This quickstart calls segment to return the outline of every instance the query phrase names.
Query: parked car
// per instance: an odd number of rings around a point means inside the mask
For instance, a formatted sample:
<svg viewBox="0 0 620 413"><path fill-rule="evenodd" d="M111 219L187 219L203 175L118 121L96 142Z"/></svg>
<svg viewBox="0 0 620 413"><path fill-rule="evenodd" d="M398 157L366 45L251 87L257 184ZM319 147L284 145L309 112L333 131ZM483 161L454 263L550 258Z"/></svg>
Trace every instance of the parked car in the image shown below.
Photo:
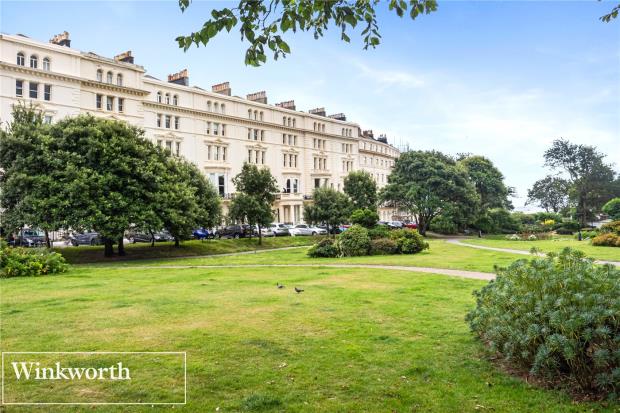
<svg viewBox="0 0 620 413"><path fill-rule="evenodd" d="M331 227L329 231L329 233L337 235L338 234L342 232L341 228L339 227ZM325 231L325 233L326 235L328 231L327 229L327 225L319 225L316 227Z"/></svg>
<svg viewBox="0 0 620 413"><path fill-rule="evenodd" d="M153 235L151 238L151 234L147 232L131 232L128 236L128 240L133 243L144 242L148 243L152 242L152 237L153 237L156 242L160 242L173 241L174 237L167 231L164 230L153 233Z"/></svg>
<svg viewBox="0 0 620 413"><path fill-rule="evenodd" d="M264 237L271 237L275 236L272 230L269 226L265 227L261 227L260 232L261 236ZM258 225L255 225L254 229L254 233L258 234Z"/></svg>
<svg viewBox="0 0 620 413"><path fill-rule="evenodd" d="M400 221L390 221L386 224L392 229L399 229L403 228L403 223Z"/></svg>
<svg viewBox="0 0 620 413"><path fill-rule="evenodd" d="M286 224L280 223L271 223L268 229L275 237L282 236L289 236L291 235L289 229L289 228Z"/></svg>
<svg viewBox="0 0 620 413"><path fill-rule="evenodd" d="M325 229L307 225L308 224L299 224L288 230L292 236L305 236L324 235L328 234L326 229Z"/></svg>
<svg viewBox="0 0 620 413"><path fill-rule="evenodd" d="M24 229L16 236L9 240L10 245L16 246L29 247L39 247L45 245L45 236L44 232L39 230L33 229Z"/></svg>
<svg viewBox="0 0 620 413"><path fill-rule="evenodd" d="M93 246L102 244L102 239L99 233L95 232L87 232L79 234L75 234L71 236L71 244L76 247L80 245L89 245Z"/></svg>
<svg viewBox="0 0 620 413"><path fill-rule="evenodd" d="M405 227L411 229L417 229L418 227L416 223L411 222L407 222L402 225Z"/></svg>
<svg viewBox="0 0 620 413"><path fill-rule="evenodd" d="M249 236L254 235L254 231L252 229L249 225L229 225L218 230L218 238L244 238Z"/></svg>
<svg viewBox="0 0 620 413"><path fill-rule="evenodd" d="M193 237L198 240L211 239L215 238L217 234L217 231L212 229L198 228L193 231Z"/></svg>

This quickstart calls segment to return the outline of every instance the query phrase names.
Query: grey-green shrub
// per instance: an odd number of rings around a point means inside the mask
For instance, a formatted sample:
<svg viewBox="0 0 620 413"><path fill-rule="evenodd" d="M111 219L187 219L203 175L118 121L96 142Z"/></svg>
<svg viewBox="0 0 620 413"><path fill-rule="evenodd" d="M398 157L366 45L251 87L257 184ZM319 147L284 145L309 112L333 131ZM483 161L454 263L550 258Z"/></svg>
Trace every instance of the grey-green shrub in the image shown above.
<svg viewBox="0 0 620 413"><path fill-rule="evenodd" d="M389 237L397 244L397 253L404 254L412 254L420 252L430 247L429 245L419 233L417 230L407 229L392 230Z"/></svg>
<svg viewBox="0 0 620 413"><path fill-rule="evenodd" d="M377 225L372 228L368 230L368 234L371 239L388 238L390 234L390 229L385 225Z"/></svg>
<svg viewBox="0 0 620 413"><path fill-rule="evenodd" d="M359 225L353 225L338 236L338 244L342 256L361 256L368 255L370 250L370 240L367 229Z"/></svg>
<svg viewBox="0 0 620 413"><path fill-rule="evenodd" d="M338 245L334 239L329 238L325 238L315 244L308 250L307 255L313 258L331 258L340 256L340 251Z"/></svg>
<svg viewBox="0 0 620 413"><path fill-rule="evenodd" d="M514 262L507 268L497 268L497 278L475 293L477 303L476 308L466 316L471 328L496 353L500 354L510 364L559 385L576 386L583 392L618 398L620 390L620 271L611 265L597 266L581 252L567 248L559 254L550 254L545 258L535 258L530 261L522 259Z"/></svg>
<svg viewBox="0 0 620 413"><path fill-rule="evenodd" d="M370 255L387 255L394 254L398 252L398 247L394 241L388 238L380 238L376 239L371 239L370 244Z"/></svg>
<svg viewBox="0 0 620 413"><path fill-rule="evenodd" d="M15 248L3 247L0 250L0 277L4 278L24 276L36 276L60 273L67 271L69 267L62 255L43 249L31 249L19 247Z"/></svg>

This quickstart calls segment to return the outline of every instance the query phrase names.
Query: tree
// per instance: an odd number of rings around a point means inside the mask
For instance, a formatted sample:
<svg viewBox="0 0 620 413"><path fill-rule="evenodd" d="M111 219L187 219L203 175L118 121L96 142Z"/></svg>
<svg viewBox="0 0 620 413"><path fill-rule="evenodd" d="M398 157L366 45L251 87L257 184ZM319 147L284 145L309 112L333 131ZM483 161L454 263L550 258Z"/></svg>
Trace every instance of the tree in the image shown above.
<svg viewBox="0 0 620 413"><path fill-rule="evenodd" d="M377 186L370 173L363 171L355 171L349 173L344 179L343 190L350 198L355 209L367 209L376 210L377 206Z"/></svg>
<svg viewBox="0 0 620 413"><path fill-rule="evenodd" d="M311 224L326 224L328 233L333 233L332 229L346 222L350 216L352 204L349 198L343 193L327 187L314 188L313 195L313 203L304 205L304 220Z"/></svg>
<svg viewBox="0 0 620 413"><path fill-rule="evenodd" d="M241 172L233 178L233 182L237 191L236 195L231 203L229 215L234 219L242 222L246 222L253 227L254 225L258 225L259 241L259 245L262 244L262 228L270 224L273 220L272 204L275 200L275 194L278 190L276 181L268 168L259 168L255 165L244 163Z"/></svg>
<svg viewBox="0 0 620 413"><path fill-rule="evenodd" d="M456 164L463 166L473 183L480 198L480 207L483 212L492 208L501 208L512 209L512 205L508 197L514 193L514 189L507 187L504 183L504 176L490 160L482 156L469 155L461 157Z"/></svg>
<svg viewBox="0 0 620 413"><path fill-rule="evenodd" d="M376 225L379 220L379 216L376 211L368 208L362 209L355 209L352 213L350 219L351 223L360 225L366 228L372 228Z"/></svg>
<svg viewBox="0 0 620 413"><path fill-rule="evenodd" d="M479 197L465 170L449 157L439 152L433 151L409 151L402 154L396 161L393 171L388 177L388 184L384 187L381 195L382 199L412 214L417 222L420 233L424 235L432 220L441 213L454 214L469 216L473 215L479 206Z"/></svg>
<svg viewBox="0 0 620 413"><path fill-rule="evenodd" d="M613 220L620 220L620 198L614 198L610 200L602 207L602 211L608 215Z"/></svg>
<svg viewBox="0 0 620 413"><path fill-rule="evenodd" d="M610 11L611 12L600 17L600 20L608 24L611 20L616 19L620 11L620 5L617 5Z"/></svg>
<svg viewBox="0 0 620 413"><path fill-rule="evenodd" d="M595 147L584 145L573 144L563 139L559 139L552 142L552 147L544 153L545 165L554 169L562 170L568 175L571 187L570 196L575 201L578 219L581 225L585 226L588 219L610 198L614 188L615 173L611 167L603 162L605 155L597 151Z"/></svg>
<svg viewBox="0 0 620 413"><path fill-rule="evenodd" d="M557 213L565 209L568 205L568 200L570 185L568 181L559 177L551 176L546 177L537 181L533 184L532 188L528 190L528 194L526 204L533 204L545 209L545 211L550 212L551 211Z"/></svg>
<svg viewBox="0 0 620 413"><path fill-rule="evenodd" d="M377 0L371 1L338 0L328 1L298 0L273 0L266 2L251 0L239 0L237 7L216 9L211 12L211 18L205 22L199 31L175 38L181 49L188 50L194 43L197 47L206 44L224 30L228 32L239 25L241 39L250 42L245 54L246 65L258 66L267 61L266 48L272 50L274 61L290 53L290 48L283 38L284 33L301 31L312 32L315 39L319 39L330 26L340 28L341 41L350 42L346 29L354 29L359 23L364 25L361 35L364 43L364 49L375 48L380 42L381 37L377 21ZM401 17L407 12L413 20L421 14L429 14L437 9L437 0L389 0L388 9ZM191 0L179 0L179 6L184 13L189 7Z"/></svg>

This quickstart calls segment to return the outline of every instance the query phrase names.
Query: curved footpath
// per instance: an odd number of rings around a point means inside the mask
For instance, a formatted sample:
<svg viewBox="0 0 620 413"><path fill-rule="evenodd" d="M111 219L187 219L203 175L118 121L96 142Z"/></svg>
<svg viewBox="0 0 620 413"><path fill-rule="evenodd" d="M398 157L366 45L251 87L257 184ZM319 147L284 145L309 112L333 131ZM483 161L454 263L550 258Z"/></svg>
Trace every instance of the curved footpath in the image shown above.
<svg viewBox="0 0 620 413"><path fill-rule="evenodd" d="M458 238L450 238L445 240L447 242L456 245L473 248L493 251L510 253L515 254L528 255L532 254L528 251L520 250L503 248L483 246L479 245L464 243ZM614 261L598 260L593 261L597 264L609 264L617 266L620 266L620 262ZM539 253L535 255L542 256L546 256L546 253Z"/></svg>

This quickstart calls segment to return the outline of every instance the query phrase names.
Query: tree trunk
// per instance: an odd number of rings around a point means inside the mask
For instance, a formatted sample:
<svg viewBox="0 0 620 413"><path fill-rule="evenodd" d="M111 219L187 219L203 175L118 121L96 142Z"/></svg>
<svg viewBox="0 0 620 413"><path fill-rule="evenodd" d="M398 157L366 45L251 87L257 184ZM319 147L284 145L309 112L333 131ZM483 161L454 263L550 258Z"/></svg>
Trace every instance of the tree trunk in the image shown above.
<svg viewBox="0 0 620 413"><path fill-rule="evenodd" d="M109 238L105 238L104 241L104 256L107 257L111 257L114 255L113 244L113 240Z"/></svg>
<svg viewBox="0 0 620 413"><path fill-rule="evenodd" d="M180 239L177 237L175 237L174 239L175 241L175 245L174 243L175 248L179 248L180 246Z"/></svg>
<svg viewBox="0 0 620 413"><path fill-rule="evenodd" d="M124 241L123 236L121 236L118 241L118 255L121 256L125 256L124 243Z"/></svg>
<svg viewBox="0 0 620 413"><path fill-rule="evenodd" d="M262 234L261 227L262 226L258 225L259 239L258 245L262 245Z"/></svg>
<svg viewBox="0 0 620 413"><path fill-rule="evenodd" d="M47 249L51 249L51 243L49 235L49 232L46 228L45 233L45 241Z"/></svg>
<svg viewBox="0 0 620 413"><path fill-rule="evenodd" d="M154 234L152 230L149 230L149 232L151 236L151 247L154 247L155 245L155 241Z"/></svg>

